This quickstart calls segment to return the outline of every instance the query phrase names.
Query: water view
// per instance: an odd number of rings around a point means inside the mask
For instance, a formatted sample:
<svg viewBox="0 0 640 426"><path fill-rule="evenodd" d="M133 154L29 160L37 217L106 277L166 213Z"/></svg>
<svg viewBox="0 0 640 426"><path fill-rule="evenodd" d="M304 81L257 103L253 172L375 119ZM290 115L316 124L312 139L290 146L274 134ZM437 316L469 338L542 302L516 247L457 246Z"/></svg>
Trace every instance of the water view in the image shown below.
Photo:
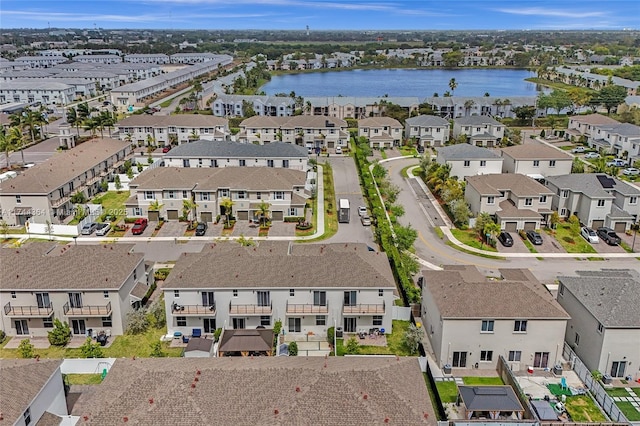
<svg viewBox="0 0 640 426"><path fill-rule="evenodd" d="M294 92L300 96L385 96L407 96L428 97L437 92L441 97L447 91L451 91L448 83L454 77L458 85L453 94L457 96L482 96L487 92L493 97L536 96L540 89L536 84L525 81L525 78L534 77L536 73L525 70L499 69L468 69L454 70L432 69L378 69L374 70L352 70L346 71L290 74L273 77L271 81L261 88L269 95Z"/></svg>

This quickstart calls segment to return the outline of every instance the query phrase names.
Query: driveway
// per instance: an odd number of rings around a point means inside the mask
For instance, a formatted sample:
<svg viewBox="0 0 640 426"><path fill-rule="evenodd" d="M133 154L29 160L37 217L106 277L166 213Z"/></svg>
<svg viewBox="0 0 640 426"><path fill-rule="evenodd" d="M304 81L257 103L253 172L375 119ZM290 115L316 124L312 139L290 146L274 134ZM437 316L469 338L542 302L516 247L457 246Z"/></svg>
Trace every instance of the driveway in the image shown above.
<svg viewBox="0 0 640 426"><path fill-rule="evenodd" d="M186 231L187 227L187 223L183 222L175 221L165 221L162 227L155 236L160 237L182 237Z"/></svg>
<svg viewBox="0 0 640 426"><path fill-rule="evenodd" d="M157 224L157 222L153 222L149 221L147 227L141 235L133 235L132 232L133 224L127 224L128 228L124 236L127 237L134 237L134 238L138 237L142 238L147 237L151 237L154 231Z"/></svg>
<svg viewBox="0 0 640 426"><path fill-rule="evenodd" d="M543 240L543 244L538 246L534 246L537 252L542 253L566 253L566 251L558 241L552 236L542 231L540 234Z"/></svg>
<svg viewBox="0 0 640 426"><path fill-rule="evenodd" d="M601 240L596 244L592 244L592 247L599 253L624 253L626 252L623 248L618 245L612 246ZM631 245L630 242L629 245Z"/></svg>
<svg viewBox="0 0 640 426"><path fill-rule="evenodd" d="M509 232L514 242L511 247L506 247L501 244L498 240L497 247L498 252L505 253L528 253L529 250L524 243L522 239L517 232Z"/></svg>

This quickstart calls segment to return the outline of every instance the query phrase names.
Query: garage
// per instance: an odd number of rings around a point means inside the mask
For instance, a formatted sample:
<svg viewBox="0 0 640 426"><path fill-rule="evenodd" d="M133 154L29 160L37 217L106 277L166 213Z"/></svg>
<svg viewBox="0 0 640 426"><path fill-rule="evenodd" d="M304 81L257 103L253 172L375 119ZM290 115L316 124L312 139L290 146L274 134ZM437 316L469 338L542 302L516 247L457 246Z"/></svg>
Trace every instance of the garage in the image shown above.
<svg viewBox="0 0 640 426"><path fill-rule="evenodd" d="M516 232L517 230L517 222L506 222L504 227L505 231L510 232Z"/></svg>
<svg viewBox="0 0 640 426"><path fill-rule="evenodd" d="M282 211L273 211L271 212L272 216L272 221L283 221L284 216L284 212Z"/></svg>
<svg viewBox="0 0 640 426"><path fill-rule="evenodd" d="M537 226L536 227L537 223L535 222L528 221L530 222L524 222L524 230L527 231L532 230L536 230Z"/></svg>
<svg viewBox="0 0 640 426"><path fill-rule="evenodd" d="M335 142L330 140L331 141L327 141L327 147L330 148L334 148L335 146Z"/></svg>
<svg viewBox="0 0 640 426"><path fill-rule="evenodd" d="M249 219L249 212L247 211L238 211L237 214L237 220L242 221L248 221Z"/></svg>
<svg viewBox="0 0 640 426"><path fill-rule="evenodd" d="M592 223L592 229L598 230L597 229L604 226L604 220L593 220Z"/></svg>
<svg viewBox="0 0 640 426"><path fill-rule="evenodd" d="M148 214L148 220L154 222L160 221L159 220L159 211L149 211Z"/></svg>
<svg viewBox="0 0 640 426"><path fill-rule="evenodd" d="M626 230L626 222L615 222L614 227L614 231L618 233L624 233Z"/></svg>
<svg viewBox="0 0 640 426"><path fill-rule="evenodd" d="M213 222L213 213L211 212L201 212L201 221L206 223Z"/></svg>
<svg viewBox="0 0 640 426"><path fill-rule="evenodd" d="M179 211L177 210L167 210L167 219L170 220L178 220L179 218Z"/></svg>

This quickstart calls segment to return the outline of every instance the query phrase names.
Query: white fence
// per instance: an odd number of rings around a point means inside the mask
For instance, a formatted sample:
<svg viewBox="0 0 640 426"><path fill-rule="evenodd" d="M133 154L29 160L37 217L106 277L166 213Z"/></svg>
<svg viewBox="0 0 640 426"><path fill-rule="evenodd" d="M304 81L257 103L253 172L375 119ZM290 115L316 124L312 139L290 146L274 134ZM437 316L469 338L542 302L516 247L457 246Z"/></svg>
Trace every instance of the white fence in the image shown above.
<svg viewBox="0 0 640 426"><path fill-rule="evenodd" d="M101 374L106 369L108 372L117 358L90 358L88 359L64 359L61 365L61 374Z"/></svg>
<svg viewBox="0 0 640 426"><path fill-rule="evenodd" d="M410 321L411 317L411 308L409 307L394 306L392 308L392 319L395 320L399 320Z"/></svg>
<svg viewBox="0 0 640 426"><path fill-rule="evenodd" d="M71 225L51 224L27 222L26 227L27 232L35 234L64 235L76 236L79 235L82 228L86 223L96 222L102 213L102 206L98 204L87 204L83 206L88 215L77 225Z"/></svg>

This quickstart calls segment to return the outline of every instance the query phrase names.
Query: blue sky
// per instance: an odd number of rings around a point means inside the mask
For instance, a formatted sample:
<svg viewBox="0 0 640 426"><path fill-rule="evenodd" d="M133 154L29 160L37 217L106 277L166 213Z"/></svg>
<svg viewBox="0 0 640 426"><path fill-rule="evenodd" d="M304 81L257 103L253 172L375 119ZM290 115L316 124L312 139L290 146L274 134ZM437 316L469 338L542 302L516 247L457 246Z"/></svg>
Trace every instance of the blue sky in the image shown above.
<svg viewBox="0 0 640 426"><path fill-rule="evenodd" d="M106 28L182 29L304 29L307 24L311 30L361 30L365 29L384 30L405 29L409 30L502 29L560 30L595 29L640 29L640 2L636 0L552 0L526 1L506 0L500 1L482 0L283 0L93 0L3 0L0 4L0 28L44 28L48 27L83 28L101 27Z"/></svg>

